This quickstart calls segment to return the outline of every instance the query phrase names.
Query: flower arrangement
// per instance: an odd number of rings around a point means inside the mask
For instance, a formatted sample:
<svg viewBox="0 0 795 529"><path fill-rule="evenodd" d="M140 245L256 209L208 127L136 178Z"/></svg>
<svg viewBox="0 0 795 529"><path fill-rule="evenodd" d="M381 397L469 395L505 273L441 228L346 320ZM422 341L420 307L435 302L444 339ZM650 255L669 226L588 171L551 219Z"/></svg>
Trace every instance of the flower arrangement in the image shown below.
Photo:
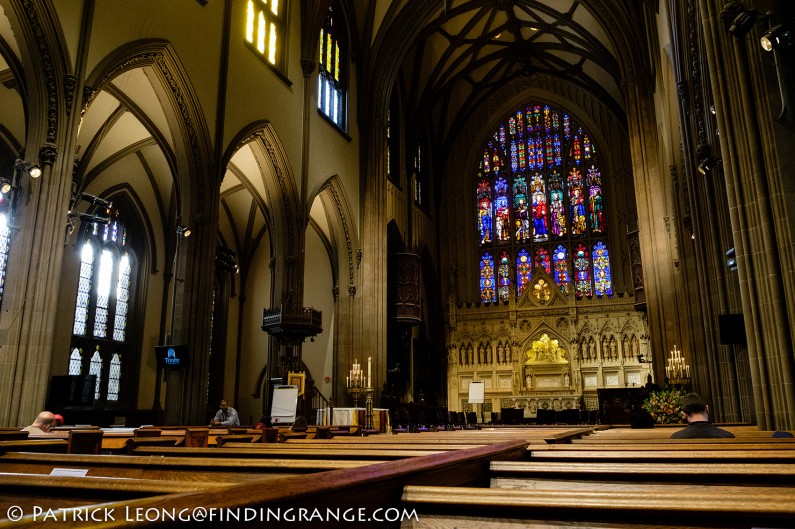
<svg viewBox="0 0 795 529"><path fill-rule="evenodd" d="M676 389L665 389L663 390L651 392L643 404L643 408L648 411L658 424L678 424L684 422L681 415L682 407L682 399L684 395L683 391Z"/></svg>

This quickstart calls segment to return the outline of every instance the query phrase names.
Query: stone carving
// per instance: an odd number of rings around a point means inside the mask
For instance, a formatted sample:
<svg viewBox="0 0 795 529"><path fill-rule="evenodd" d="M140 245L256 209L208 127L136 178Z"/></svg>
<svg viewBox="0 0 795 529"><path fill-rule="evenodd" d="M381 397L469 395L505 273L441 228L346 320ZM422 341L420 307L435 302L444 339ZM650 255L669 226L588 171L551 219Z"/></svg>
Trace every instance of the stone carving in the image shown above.
<svg viewBox="0 0 795 529"><path fill-rule="evenodd" d="M533 341L531 349L527 351L527 359L525 362L526 365L538 363L568 363L564 356L564 351L559 345L558 340L550 339L548 335L544 332L539 340Z"/></svg>

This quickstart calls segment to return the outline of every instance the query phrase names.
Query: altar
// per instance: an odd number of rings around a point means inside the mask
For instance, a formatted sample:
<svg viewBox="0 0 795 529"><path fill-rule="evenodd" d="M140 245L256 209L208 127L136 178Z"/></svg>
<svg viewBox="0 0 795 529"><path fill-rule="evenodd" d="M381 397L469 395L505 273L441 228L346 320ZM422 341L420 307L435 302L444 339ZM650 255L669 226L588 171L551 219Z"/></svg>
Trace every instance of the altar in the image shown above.
<svg viewBox="0 0 795 529"><path fill-rule="evenodd" d="M366 407L341 407L339 408L333 408L333 416L330 417L330 408L321 409L317 410L317 424L352 425L363 426L365 422ZM389 415L389 410L385 408L373 408L373 427L383 433L391 433L391 425Z"/></svg>

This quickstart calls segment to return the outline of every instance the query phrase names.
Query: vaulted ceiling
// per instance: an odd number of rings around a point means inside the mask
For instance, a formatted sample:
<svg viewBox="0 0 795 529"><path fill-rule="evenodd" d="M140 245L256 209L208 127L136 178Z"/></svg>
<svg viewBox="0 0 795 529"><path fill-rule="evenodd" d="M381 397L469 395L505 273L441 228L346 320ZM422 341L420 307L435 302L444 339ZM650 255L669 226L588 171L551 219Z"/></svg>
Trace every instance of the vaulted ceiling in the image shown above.
<svg viewBox="0 0 795 529"><path fill-rule="evenodd" d="M401 65L398 80L407 115L426 121L414 124L417 129L426 129L438 142L447 143L468 117L500 88L520 77L544 74L558 77L589 91L618 113L622 113L623 103L620 87L620 73L615 46L604 27L603 19L588 0L439 0L434 14L423 23ZM410 18L411 14L396 10L392 10L381 25ZM401 9L408 11L416 8L417 4L406 2Z"/></svg>

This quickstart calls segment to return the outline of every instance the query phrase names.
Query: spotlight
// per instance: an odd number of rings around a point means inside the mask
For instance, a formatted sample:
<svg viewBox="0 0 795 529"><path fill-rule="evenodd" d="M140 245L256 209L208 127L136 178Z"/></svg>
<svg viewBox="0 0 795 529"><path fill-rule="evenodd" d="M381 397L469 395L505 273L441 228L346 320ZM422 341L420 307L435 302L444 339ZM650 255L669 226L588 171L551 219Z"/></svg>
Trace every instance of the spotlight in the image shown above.
<svg viewBox="0 0 795 529"><path fill-rule="evenodd" d="M187 226L178 224L176 227L176 233L180 236L186 238L190 236L192 232L190 228Z"/></svg>
<svg viewBox="0 0 795 529"><path fill-rule="evenodd" d="M110 224L110 218L96 214L82 213L83 212L73 213L73 212L68 215L71 217L75 217L82 222L97 223L101 224L106 225Z"/></svg>
<svg viewBox="0 0 795 529"><path fill-rule="evenodd" d="M0 178L0 193L4 194L8 194L11 190L12 188L12 184L9 180L2 178Z"/></svg>
<svg viewBox="0 0 795 529"><path fill-rule="evenodd" d="M720 160L710 156L708 156L701 161L698 167L698 171L702 174L705 175L718 165L720 162Z"/></svg>
<svg viewBox="0 0 795 529"><path fill-rule="evenodd" d="M738 0L734 0L727 3L722 10L720 17L725 27L730 34L737 38L743 38L752 28L757 21L767 18L766 15L760 15L758 11L754 9L746 9L742 2Z"/></svg>
<svg viewBox="0 0 795 529"><path fill-rule="evenodd" d="M41 169L38 165L18 159L15 162L15 168L17 168L27 172L31 178L39 178L42 173Z"/></svg>
<svg viewBox="0 0 795 529"><path fill-rule="evenodd" d="M779 48L788 48L792 43L792 33L780 24L779 25L772 27L760 40L761 45L764 50L769 52Z"/></svg>
<svg viewBox="0 0 795 529"><path fill-rule="evenodd" d="M80 193L79 197L80 199L89 203L92 205L96 205L104 208L109 211L112 207L112 202L90 194L86 193Z"/></svg>

